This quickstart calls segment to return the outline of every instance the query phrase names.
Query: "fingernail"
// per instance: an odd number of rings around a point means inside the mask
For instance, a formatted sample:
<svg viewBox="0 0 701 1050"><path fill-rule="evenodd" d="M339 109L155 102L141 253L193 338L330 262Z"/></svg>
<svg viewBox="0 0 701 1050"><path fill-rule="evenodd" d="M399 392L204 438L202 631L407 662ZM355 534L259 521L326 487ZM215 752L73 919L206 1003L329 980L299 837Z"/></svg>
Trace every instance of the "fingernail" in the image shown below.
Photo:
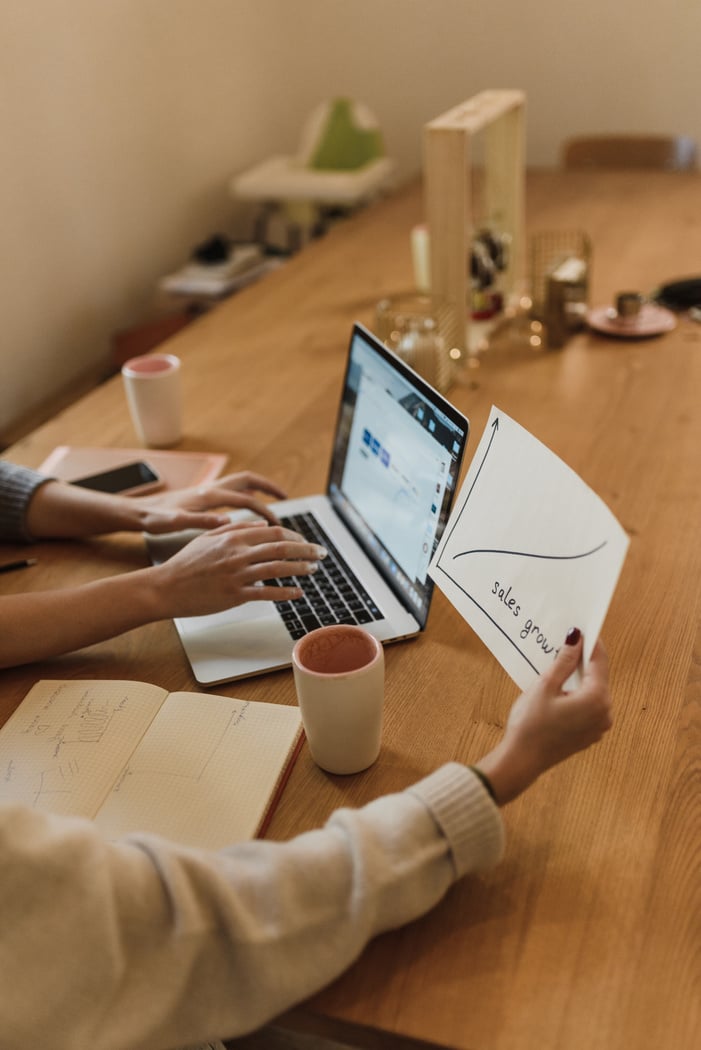
<svg viewBox="0 0 701 1050"><path fill-rule="evenodd" d="M323 559L327 557L328 551L323 547L319 546L314 549L317 559Z"/></svg>
<svg viewBox="0 0 701 1050"><path fill-rule="evenodd" d="M567 633L565 641L565 644L572 646L576 645L579 642L581 635L580 629L576 627L572 627Z"/></svg>

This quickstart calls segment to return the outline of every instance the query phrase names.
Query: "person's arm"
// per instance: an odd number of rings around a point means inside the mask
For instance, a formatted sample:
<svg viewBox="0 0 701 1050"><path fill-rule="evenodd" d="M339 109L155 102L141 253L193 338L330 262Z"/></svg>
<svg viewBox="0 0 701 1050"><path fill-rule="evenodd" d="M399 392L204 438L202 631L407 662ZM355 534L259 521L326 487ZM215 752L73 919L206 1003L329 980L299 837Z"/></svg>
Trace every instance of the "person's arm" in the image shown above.
<svg viewBox="0 0 701 1050"><path fill-rule="evenodd" d="M248 841L217 853L188 849L140 834L114 844L103 841L89 822L53 818L14 806L0 812L0 928L0 971L4 983L0 1001L0 1030L8 1050L37 1045L50 1030L53 1050L77 1046L157 1049L248 1033L330 982L355 960L371 937L417 918L436 904L458 877L497 863L504 849L500 812L479 780L468 768L451 762L404 792L378 799L359 810L338 810L324 827L283 843ZM510 754L519 767L523 750L542 739L551 743L537 749L538 765L528 765L531 778L601 734L610 717L605 656L598 646L584 685L566 696L551 681L550 698L563 700L562 710L542 701L540 681L517 701L519 715L505 732ZM581 641L560 651L557 676L564 682L581 656Z"/></svg>
<svg viewBox="0 0 701 1050"><path fill-rule="evenodd" d="M78 538L120 531L142 531L158 534L189 529L214 529L230 520L221 508L249 511L273 524L277 522L276 516L255 493L259 492L280 499L285 497L284 491L268 478L245 470L201 486L138 497L120 496L94 491L59 481L49 481L35 491L26 511L26 531L32 538Z"/></svg>
<svg viewBox="0 0 701 1050"><path fill-rule="evenodd" d="M316 571L316 563L327 554L323 548L303 540L297 533L274 525L262 524L228 525L200 534L162 565L133 571L73 588L0 597L0 668L52 657L115 636L128 630L157 620L214 613L251 600L292 600L301 596L299 587L263 586L264 580L282 576L306 574Z"/></svg>
<svg viewBox="0 0 701 1050"><path fill-rule="evenodd" d="M29 542L32 538L27 529L26 514L29 503L39 488L48 483L50 479L36 471L0 460L0 541L19 542Z"/></svg>
<svg viewBox="0 0 701 1050"><path fill-rule="evenodd" d="M325 827L284 843L257 841L239 844L215 854L183 848L152 837L139 836L111 845L100 839L88 822L61 820L13 807L0 816L0 842L5 876L0 884L0 973L3 979L0 1014L4 1050L24 1050L51 1032L51 1050L143 1048L166 1049L249 1032L331 981L353 962L373 935L413 919L437 903L458 874L449 845L430 807L448 812L465 871L496 863L501 853L502 835L498 811L485 798L473 776L462 766L445 767L407 793L381 798L363 809L338 811Z"/></svg>

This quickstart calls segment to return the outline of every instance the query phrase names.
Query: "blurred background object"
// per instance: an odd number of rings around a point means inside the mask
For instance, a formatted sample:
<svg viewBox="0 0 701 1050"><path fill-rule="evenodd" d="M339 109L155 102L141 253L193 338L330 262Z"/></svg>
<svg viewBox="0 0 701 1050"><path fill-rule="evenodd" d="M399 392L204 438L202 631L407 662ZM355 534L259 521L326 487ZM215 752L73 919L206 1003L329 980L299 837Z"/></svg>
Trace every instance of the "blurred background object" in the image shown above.
<svg viewBox="0 0 701 1050"><path fill-rule="evenodd" d="M529 244L529 267L531 306L531 317L544 325L544 343L548 348L555 349L562 347L570 334L585 325L588 306L591 258L591 243L587 234L577 230L541 231L532 235Z"/></svg>
<svg viewBox="0 0 701 1050"><path fill-rule="evenodd" d="M369 201L387 187L394 168L392 160L386 156L383 137L376 116L363 104L347 98L338 98L320 104L312 113L304 126L296 155L275 155L234 177L230 184L231 193L239 199L257 202L260 207L254 231L254 240L263 244L268 243L270 219L276 214L282 214L286 225L288 246L292 250L299 249L310 237L323 233L328 223L336 214L348 212Z"/></svg>
<svg viewBox="0 0 701 1050"><path fill-rule="evenodd" d="M575 137L566 140L562 148L562 163L565 168L635 168L682 171L693 170L697 167L697 146L695 140L688 135L634 134L600 134Z"/></svg>
<svg viewBox="0 0 701 1050"><path fill-rule="evenodd" d="M444 393L449 389L462 358L462 351L451 346L445 334L451 323L453 311L445 301L435 295L409 294L381 300L376 306L375 334L394 352L436 389Z"/></svg>
<svg viewBox="0 0 701 1050"><path fill-rule="evenodd" d="M462 352L468 365L475 366L506 311L513 308L523 293L524 267L523 253L525 177L525 91L492 89L480 92L424 125L424 187L426 215L430 238L431 291L453 305L453 320L445 335L450 345Z"/></svg>

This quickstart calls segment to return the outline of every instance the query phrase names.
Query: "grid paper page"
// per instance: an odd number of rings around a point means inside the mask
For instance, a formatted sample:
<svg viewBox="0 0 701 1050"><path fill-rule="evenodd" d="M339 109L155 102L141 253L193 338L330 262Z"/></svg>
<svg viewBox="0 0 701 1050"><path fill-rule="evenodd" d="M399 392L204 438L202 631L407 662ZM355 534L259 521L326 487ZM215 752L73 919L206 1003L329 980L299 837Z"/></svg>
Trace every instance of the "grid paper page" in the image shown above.
<svg viewBox="0 0 701 1050"><path fill-rule="evenodd" d="M254 838L300 732L301 724L298 708L204 694L171 693L97 815L96 824L111 839L137 830L158 834L190 846L219 849L237 840Z"/></svg>
<svg viewBox="0 0 701 1050"><path fill-rule="evenodd" d="M20 802L39 810L65 815L93 817L162 704L166 691L150 684L129 681L43 680L34 686L0 732L0 802Z"/></svg>

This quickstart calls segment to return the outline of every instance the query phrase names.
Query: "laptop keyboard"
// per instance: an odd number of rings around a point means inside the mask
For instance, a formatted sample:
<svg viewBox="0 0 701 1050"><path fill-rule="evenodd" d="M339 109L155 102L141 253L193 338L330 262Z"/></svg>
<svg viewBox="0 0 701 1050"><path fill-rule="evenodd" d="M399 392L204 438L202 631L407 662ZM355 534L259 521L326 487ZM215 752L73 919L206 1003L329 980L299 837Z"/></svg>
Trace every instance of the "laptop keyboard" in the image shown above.
<svg viewBox="0 0 701 1050"><path fill-rule="evenodd" d="M281 524L301 534L305 539L325 547L329 553L326 558L319 562L317 572L312 575L265 580L267 585L298 586L304 591L302 598L276 603L276 607L291 637L296 640L318 627L339 623L364 624L384 618L382 612L351 570L313 514L307 512L280 518Z"/></svg>

